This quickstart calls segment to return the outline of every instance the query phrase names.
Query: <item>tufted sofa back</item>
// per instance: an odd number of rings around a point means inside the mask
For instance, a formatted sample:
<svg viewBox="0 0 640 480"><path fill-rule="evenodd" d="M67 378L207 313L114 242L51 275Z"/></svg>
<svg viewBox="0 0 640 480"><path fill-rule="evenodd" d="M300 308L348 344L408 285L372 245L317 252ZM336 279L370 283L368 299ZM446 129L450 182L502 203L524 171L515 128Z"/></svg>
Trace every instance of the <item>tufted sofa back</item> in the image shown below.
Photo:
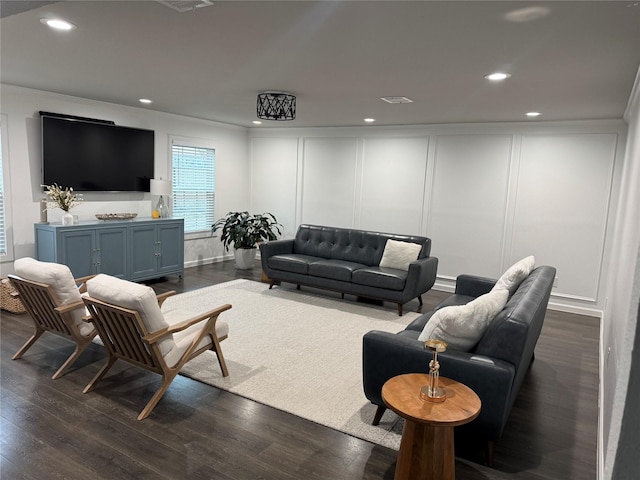
<svg viewBox="0 0 640 480"><path fill-rule="evenodd" d="M298 227L294 243L294 253L359 263L370 266L379 265L388 239L417 243L422 247L418 258L426 258L430 255L431 241L428 237L405 235L400 235L370 231L302 224Z"/></svg>

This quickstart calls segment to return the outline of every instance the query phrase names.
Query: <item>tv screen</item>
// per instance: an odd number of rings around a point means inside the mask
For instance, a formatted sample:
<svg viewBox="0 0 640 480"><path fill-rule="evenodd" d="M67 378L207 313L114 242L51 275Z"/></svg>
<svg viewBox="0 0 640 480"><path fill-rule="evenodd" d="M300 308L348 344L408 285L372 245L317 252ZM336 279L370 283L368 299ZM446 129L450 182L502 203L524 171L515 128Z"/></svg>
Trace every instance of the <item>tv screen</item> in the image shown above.
<svg viewBox="0 0 640 480"><path fill-rule="evenodd" d="M63 187L71 187L77 191L135 191L148 192L154 169L154 131L75 119L42 115L43 184L48 185L58 184Z"/></svg>

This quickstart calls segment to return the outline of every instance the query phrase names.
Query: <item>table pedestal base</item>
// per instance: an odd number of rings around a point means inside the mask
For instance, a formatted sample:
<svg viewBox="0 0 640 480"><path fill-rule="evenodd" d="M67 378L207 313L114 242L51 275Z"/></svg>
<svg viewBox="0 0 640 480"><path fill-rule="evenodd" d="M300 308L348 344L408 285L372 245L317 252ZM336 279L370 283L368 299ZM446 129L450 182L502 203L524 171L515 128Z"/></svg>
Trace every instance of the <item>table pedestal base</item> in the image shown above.
<svg viewBox="0 0 640 480"><path fill-rule="evenodd" d="M427 424L414 422L406 419L404 426L396 468L394 480L455 480L454 428L447 426L432 426Z"/></svg>

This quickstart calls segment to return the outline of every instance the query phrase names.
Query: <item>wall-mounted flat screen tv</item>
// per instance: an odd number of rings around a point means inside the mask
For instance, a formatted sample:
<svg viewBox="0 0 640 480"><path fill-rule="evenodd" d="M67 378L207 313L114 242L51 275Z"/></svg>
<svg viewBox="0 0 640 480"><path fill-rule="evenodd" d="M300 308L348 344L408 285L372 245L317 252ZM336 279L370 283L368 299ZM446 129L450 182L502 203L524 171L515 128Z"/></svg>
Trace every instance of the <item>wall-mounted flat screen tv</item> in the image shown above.
<svg viewBox="0 0 640 480"><path fill-rule="evenodd" d="M76 191L135 191L148 192L154 172L154 131L150 130L113 125L109 123L41 114L42 134L43 184L48 185L58 184L63 187L71 187Z"/></svg>

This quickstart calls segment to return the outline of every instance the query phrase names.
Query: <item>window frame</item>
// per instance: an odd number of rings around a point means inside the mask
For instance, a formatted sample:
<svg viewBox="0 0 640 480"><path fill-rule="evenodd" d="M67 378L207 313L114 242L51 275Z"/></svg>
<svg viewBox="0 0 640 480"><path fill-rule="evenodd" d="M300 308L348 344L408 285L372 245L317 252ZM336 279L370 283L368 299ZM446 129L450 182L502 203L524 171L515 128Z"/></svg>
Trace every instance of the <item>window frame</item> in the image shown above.
<svg viewBox="0 0 640 480"><path fill-rule="evenodd" d="M170 135L168 145L169 169L169 177L172 183L172 192L173 190L173 146L176 145L188 147L210 149L214 151L214 216L216 201L215 195L217 190L216 186L217 156L218 150L215 142L205 139L177 136L179 135ZM189 231L185 231L185 240L190 240L202 238L207 238L211 236L211 231L209 227L208 229ZM173 215L173 195L171 201L171 210Z"/></svg>
<svg viewBox="0 0 640 480"><path fill-rule="evenodd" d="M4 230L6 246L6 253L0 252L0 262L14 261L12 207L11 184L10 180L11 176L10 172L9 149L8 122L8 117L5 113L0 113L0 140L2 151L2 188L4 215ZM36 206L40 207L39 199Z"/></svg>

